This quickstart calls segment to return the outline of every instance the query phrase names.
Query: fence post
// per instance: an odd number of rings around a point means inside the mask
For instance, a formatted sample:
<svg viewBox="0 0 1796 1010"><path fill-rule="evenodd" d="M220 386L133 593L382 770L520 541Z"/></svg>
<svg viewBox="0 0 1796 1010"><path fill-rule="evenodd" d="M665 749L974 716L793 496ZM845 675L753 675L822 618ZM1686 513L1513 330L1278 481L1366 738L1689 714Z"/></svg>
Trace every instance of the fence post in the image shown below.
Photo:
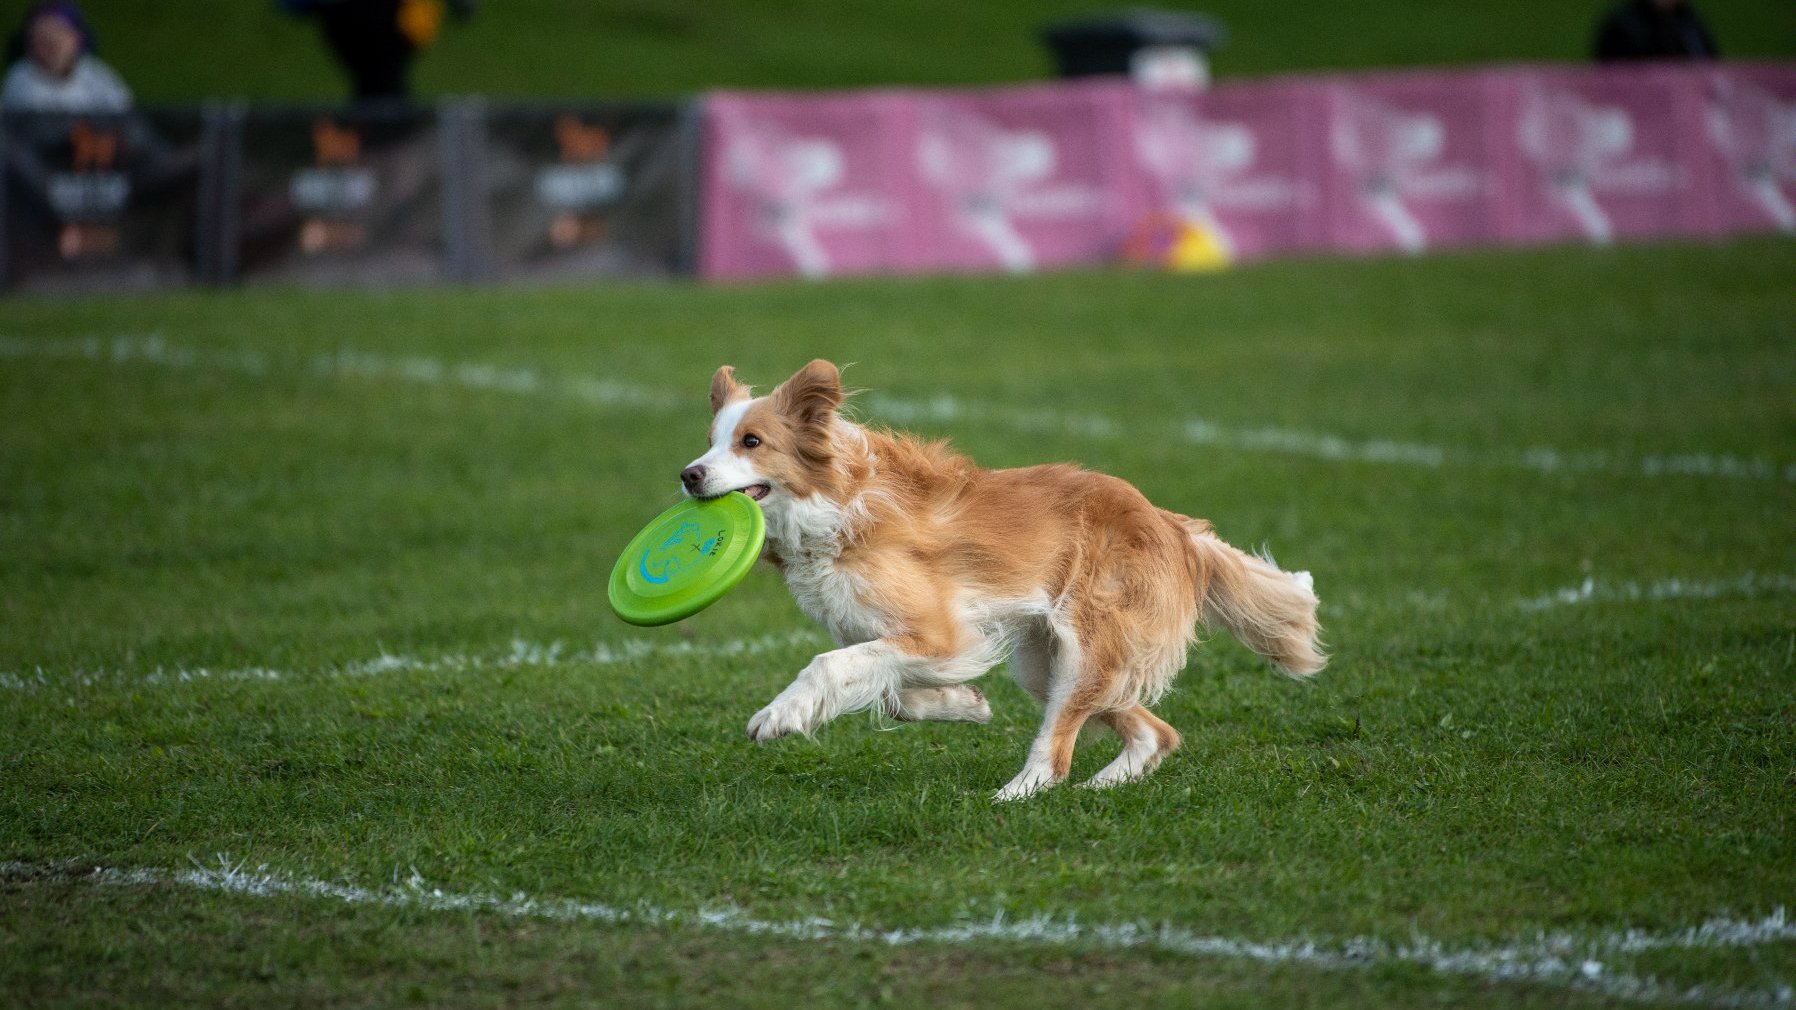
<svg viewBox="0 0 1796 1010"><path fill-rule="evenodd" d="M673 266L677 276L696 277L699 271L700 215L700 196L703 178L703 136L705 101L701 94L678 102L676 117L676 132L680 178L676 184L678 225L678 243Z"/></svg>
<svg viewBox="0 0 1796 1010"><path fill-rule="evenodd" d="M237 271L237 252L239 244L243 133L246 110L244 102L213 102L206 105L203 110L199 190L196 212L196 276L202 284L223 285L235 280Z"/></svg>
<svg viewBox="0 0 1796 1010"><path fill-rule="evenodd" d="M439 108L439 138L443 195L443 227L447 273L452 280L465 282L489 279L492 275L485 158L485 103L472 97L445 101Z"/></svg>
<svg viewBox="0 0 1796 1010"><path fill-rule="evenodd" d="M11 119L0 112L0 292L10 285L10 236L7 225L10 208L8 203L9 197Z"/></svg>

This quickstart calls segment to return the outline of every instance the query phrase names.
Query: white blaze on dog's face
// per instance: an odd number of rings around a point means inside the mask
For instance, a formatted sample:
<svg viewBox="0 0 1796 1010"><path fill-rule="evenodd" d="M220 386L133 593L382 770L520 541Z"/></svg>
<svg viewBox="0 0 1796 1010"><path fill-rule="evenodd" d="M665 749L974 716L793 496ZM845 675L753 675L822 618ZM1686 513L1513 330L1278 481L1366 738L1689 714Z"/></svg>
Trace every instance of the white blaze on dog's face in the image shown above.
<svg viewBox="0 0 1796 1010"><path fill-rule="evenodd" d="M714 414L708 451L686 467L681 474L683 488L689 496L707 498L739 490L766 506L771 496L805 497L832 489L835 483L831 431L842 396L838 369L829 362L816 359L767 396L754 399L749 388L736 382L730 365L719 368L711 383L710 400Z"/></svg>
<svg viewBox="0 0 1796 1010"><path fill-rule="evenodd" d="M691 497L709 498L741 489L759 502L771 492L771 482L755 470L753 457L764 444L757 433L741 429L743 417L754 402L749 389L734 380L732 367L727 365L718 369L711 382L710 399L714 417L709 434L710 449L686 467L681 474L683 491Z"/></svg>

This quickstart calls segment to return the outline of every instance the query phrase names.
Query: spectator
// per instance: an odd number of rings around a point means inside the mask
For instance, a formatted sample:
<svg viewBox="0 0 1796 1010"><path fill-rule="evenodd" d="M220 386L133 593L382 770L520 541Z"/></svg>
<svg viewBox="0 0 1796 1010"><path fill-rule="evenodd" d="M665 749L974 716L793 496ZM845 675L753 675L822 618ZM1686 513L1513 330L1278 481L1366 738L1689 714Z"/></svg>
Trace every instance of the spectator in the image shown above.
<svg viewBox="0 0 1796 1010"><path fill-rule="evenodd" d="M317 17L325 42L351 79L353 100L404 100L410 97L409 71L416 53L432 44L440 32L445 6L444 0L278 0L281 7L293 15ZM463 19L471 12L473 0L451 0L447 7Z"/></svg>
<svg viewBox="0 0 1796 1010"><path fill-rule="evenodd" d="M1720 56L1714 40L1700 16L1686 0L1626 0L1610 10L1599 25L1595 42L1595 59L1604 62L1643 59L1713 59Z"/></svg>
<svg viewBox="0 0 1796 1010"><path fill-rule="evenodd" d="M0 107L15 111L66 113L117 113L130 109L132 94L117 74L92 53L92 34L78 8L69 2L43 2L30 9L14 42L17 57L0 86Z"/></svg>

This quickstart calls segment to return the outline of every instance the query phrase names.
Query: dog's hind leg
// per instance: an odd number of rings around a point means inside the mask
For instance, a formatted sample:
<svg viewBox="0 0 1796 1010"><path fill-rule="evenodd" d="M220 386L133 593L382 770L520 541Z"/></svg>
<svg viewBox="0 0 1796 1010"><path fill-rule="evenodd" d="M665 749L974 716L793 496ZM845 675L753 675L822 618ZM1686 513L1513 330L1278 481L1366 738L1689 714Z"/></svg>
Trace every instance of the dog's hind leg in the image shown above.
<svg viewBox="0 0 1796 1010"><path fill-rule="evenodd" d="M1018 629L1015 635L1010 663L1014 679L1039 703L1046 705L1049 695L1049 685L1052 679L1054 653L1056 638L1046 625L1032 622Z"/></svg>
<svg viewBox="0 0 1796 1010"><path fill-rule="evenodd" d="M992 797L996 803L1020 799L1053 786L1066 778L1079 731L1085 722L1097 712L1110 678L1086 676L1085 664L1090 661L1070 631L1055 628L1045 688L1044 718L1022 770ZM1019 677L1031 671L1019 666Z"/></svg>
<svg viewBox="0 0 1796 1010"><path fill-rule="evenodd" d="M1180 744L1180 736L1174 729L1143 706L1138 705L1131 709L1101 713L1098 718L1109 726L1123 742L1123 751L1111 763L1087 780L1084 785L1091 788L1105 788L1141 779L1153 771L1167 754Z"/></svg>
<svg viewBox="0 0 1796 1010"><path fill-rule="evenodd" d="M1042 723L1022 770L993 797L994 801L1001 802L1021 799L1056 785L1067 777L1078 734L1083 725L1095 712L1095 698L1076 688L1072 695L1062 698L1050 698Z"/></svg>

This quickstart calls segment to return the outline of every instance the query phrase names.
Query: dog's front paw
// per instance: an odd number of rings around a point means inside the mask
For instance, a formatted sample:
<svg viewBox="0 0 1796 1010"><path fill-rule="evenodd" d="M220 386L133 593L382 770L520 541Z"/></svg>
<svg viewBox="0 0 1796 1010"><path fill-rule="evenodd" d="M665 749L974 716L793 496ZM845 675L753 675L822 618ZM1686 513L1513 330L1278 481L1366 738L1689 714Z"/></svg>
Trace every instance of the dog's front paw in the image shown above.
<svg viewBox="0 0 1796 1010"><path fill-rule="evenodd" d="M817 723L818 705L808 691L796 691L790 688L751 718L747 727L747 736L754 742L763 743L793 734L809 735Z"/></svg>

